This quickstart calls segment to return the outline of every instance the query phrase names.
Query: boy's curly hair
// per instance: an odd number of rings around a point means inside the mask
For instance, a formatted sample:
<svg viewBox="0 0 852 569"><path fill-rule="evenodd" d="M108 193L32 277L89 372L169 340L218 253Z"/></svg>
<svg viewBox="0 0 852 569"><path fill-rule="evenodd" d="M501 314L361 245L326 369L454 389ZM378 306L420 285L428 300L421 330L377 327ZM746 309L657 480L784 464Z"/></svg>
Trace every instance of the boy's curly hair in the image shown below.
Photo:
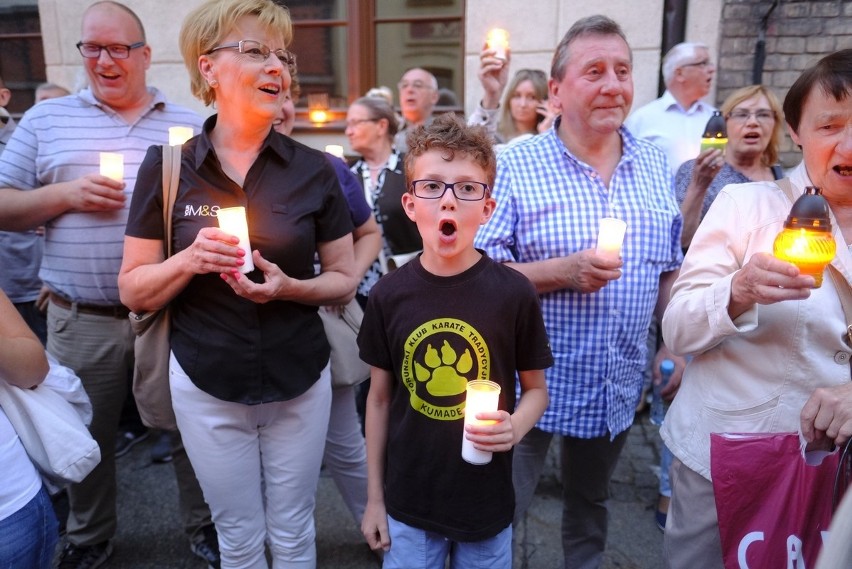
<svg viewBox="0 0 852 569"><path fill-rule="evenodd" d="M491 191L496 175L496 159L492 146L492 139L484 127L466 125L455 113L444 113L435 118L430 124L418 127L408 134L407 141L409 149L405 156L406 185L410 187L416 159L429 151L442 150L444 161L452 161L457 153L470 158L484 170L487 178L485 182Z"/></svg>

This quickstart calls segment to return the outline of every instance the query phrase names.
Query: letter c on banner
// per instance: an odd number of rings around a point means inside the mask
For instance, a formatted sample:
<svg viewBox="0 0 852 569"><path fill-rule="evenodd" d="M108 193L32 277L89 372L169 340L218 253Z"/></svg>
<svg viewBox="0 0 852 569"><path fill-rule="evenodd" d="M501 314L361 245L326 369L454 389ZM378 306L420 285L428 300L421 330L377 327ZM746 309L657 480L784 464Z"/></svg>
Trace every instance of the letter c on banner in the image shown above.
<svg viewBox="0 0 852 569"><path fill-rule="evenodd" d="M764 541L764 532L757 532L751 532L745 535L740 542L738 549L738 562L740 569L749 569L746 558L747 550L752 543L756 541Z"/></svg>

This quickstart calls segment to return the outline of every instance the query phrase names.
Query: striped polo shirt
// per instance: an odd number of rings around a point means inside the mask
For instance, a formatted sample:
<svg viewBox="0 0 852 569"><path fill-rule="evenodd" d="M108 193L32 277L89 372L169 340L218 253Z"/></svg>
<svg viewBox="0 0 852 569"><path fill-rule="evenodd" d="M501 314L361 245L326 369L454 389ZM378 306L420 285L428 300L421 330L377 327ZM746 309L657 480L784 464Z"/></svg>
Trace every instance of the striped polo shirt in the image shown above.
<svg viewBox="0 0 852 569"><path fill-rule="evenodd" d="M190 109L166 102L164 95L156 89L148 87L152 97L149 109L129 125L117 112L96 99L90 89L69 96L43 101L29 110L23 117L0 158L0 186L26 191L50 184L71 181L99 171L99 152L117 152L124 156L125 207L120 210L105 212L67 212L47 222L42 265L39 276L53 291L75 302L108 306L120 304L117 277L122 258L125 224L139 166L149 146L168 144L168 127L177 125L193 127L196 133L200 131L202 118Z"/></svg>

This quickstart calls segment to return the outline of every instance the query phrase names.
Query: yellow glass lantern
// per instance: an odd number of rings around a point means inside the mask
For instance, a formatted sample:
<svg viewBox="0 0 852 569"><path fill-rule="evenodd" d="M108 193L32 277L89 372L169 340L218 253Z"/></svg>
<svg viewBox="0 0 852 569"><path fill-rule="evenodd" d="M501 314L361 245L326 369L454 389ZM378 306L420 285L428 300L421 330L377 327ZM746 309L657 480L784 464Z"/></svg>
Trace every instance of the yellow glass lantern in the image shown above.
<svg viewBox="0 0 852 569"><path fill-rule="evenodd" d="M726 122L720 111L714 111L705 128L701 141L700 152L704 152L707 148L717 148L724 153L727 142L727 137Z"/></svg>
<svg viewBox="0 0 852 569"><path fill-rule="evenodd" d="M831 228L828 204L821 194L821 189L814 187L807 187L804 194L795 201L783 229L774 240L773 253L776 258L795 264L802 273L814 276L817 288L821 287L825 266L831 262L836 253L836 245Z"/></svg>

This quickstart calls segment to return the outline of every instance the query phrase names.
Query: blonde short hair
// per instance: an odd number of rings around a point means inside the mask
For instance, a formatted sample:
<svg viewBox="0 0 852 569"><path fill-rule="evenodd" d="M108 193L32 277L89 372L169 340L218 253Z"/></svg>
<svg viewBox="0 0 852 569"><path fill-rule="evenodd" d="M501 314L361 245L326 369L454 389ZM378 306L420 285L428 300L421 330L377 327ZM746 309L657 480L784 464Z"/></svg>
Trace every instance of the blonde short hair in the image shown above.
<svg viewBox="0 0 852 569"><path fill-rule="evenodd" d="M198 66L198 58L218 45L226 35L234 29L238 20L245 16L256 16L261 25L281 35L285 50L292 41L293 36L291 19L288 9L269 0L208 0L187 15L180 30L179 41L180 49L189 74L192 93L206 105L211 105L215 100L215 92L206 81Z"/></svg>

